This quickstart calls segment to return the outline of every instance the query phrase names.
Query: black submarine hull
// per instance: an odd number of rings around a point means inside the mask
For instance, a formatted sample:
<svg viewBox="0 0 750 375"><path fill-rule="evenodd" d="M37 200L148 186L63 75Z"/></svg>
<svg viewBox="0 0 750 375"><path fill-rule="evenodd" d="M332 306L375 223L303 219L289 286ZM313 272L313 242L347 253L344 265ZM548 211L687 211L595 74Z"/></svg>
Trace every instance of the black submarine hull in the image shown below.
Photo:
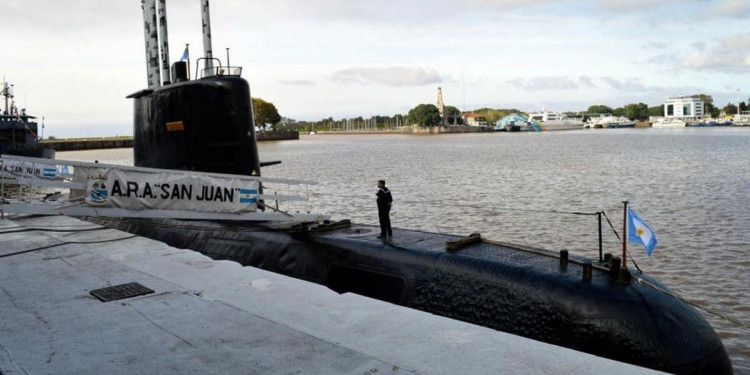
<svg viewBox="0 0 750 375"><path fill-rule="evenodd" d="M378 228L365 225L318 231L301 231L297 228L267 226L260 224L165 220L134 221L91 218L95 222L161 241L174 246L198 251L216 260L229 260L327 286L340 293L352 292L400 305L616 360L671 373L686 374L732 374L732 367L721 341L709 324L695 309L672 297L640 283L613 278L608 271L594 268L591 279L583 278L582 258L561 264L557 253L540 249L532 249L486 242L473 243L453 252L445 251L445 242L459 237L425 232L396 229L393 240L385 242L376 238ZM639 275L645 280L667 289L647 275Z"/></svg>
<svg viewBox="0 0 750 375"><path fill-rule="evenodd" d="M392 241L384 242L376 238L377 229L367 225L335 226L274 225L266 223L199 221L162 219L156 220L119 219L98 217L88 220L167 243L172 246L198 251L216 260L229 260L324 285L340 293L350 292L605 357L667 372L685 374L732 374L732 367L720 339L705 319L692 307L674 298L641 284L610 276L619 273L619 265L594 269L590 277L583 278L582 259L562 264L556 253L544 250L526 251L514 246L479 241L452 252L445 251L446 241L457 240L457 236L396 229ZM193 81L185 81L134 94L134 149L136 166L260 176L260 165L255 138L249 85L237 76L215 76ZM642 279L660 285L643 274Z"/></svg>

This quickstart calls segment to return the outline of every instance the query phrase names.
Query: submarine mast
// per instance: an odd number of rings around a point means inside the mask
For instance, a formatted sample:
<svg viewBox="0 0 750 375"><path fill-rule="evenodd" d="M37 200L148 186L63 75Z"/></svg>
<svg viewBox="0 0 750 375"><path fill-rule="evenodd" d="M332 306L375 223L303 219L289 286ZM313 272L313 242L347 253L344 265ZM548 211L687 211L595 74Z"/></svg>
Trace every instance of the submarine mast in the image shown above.
<svg viewBox="0 0 750 375"><path fill-rule="evenodd" d="M211 74L213 67L212 45L211 36L209 1L207 0L201 0L202 31L203 36L203 40L205 63L205 67L204 72Z"/></svg>

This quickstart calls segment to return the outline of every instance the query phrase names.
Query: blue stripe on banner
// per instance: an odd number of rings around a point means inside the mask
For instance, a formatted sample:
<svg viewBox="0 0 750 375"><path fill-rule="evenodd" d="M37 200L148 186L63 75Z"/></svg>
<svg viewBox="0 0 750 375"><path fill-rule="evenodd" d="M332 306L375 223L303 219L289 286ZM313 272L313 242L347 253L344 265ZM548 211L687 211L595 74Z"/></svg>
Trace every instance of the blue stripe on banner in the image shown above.
<svg viewBox="0 0 750 375"><path fill-rule="evenodd" d="M247 203L251 204L253 203L257 203L257 200L254 198L240 198L240 203Z"/></svg>
<svg viewBox="0 0 750 375"><path fill-rule="evenodd" d="M257 194L258 192L257 190L253 189L240 189L240 194Z"/></svg>

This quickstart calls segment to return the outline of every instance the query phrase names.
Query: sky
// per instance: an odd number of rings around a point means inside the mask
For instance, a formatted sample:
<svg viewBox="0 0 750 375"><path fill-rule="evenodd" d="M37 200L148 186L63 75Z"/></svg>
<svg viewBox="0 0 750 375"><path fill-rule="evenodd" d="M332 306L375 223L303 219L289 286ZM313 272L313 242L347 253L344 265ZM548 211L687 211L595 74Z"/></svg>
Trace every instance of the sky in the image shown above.
<svg viewBox="0 0 750 375"><path fill-rule="evenodd" d="M437 103L437 88L442 86L444 102L467 111L484 107L525 110L581 111L596 103L616 107L641 102L654 106L663 104L667 97L706 93L720 106L750 97L750 0L378 0L210 0L214 56L225 62L228 47L232 66L243 66L242 76L250 83L252 96L274 103L282 116L298 120L403 114L420 103ZM147 87L143 18L140 0L3 0L0 4L0 21L3 25L0 73L14 88L17 105L46 123L44 136L69 137L132 135L132 101L125 96ZM192 68L203 52L199 0L167 0L170 61L178 60L189 42Z"/></svg>

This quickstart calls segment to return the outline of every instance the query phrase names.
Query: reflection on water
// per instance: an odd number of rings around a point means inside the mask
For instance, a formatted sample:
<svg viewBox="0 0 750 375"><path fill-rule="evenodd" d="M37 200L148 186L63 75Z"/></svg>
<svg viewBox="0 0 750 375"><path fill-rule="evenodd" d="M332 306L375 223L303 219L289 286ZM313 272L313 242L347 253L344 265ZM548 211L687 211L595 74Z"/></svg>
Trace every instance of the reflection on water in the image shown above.
<svg viewBox="0 0 750 375"><path fill-rule="evenodd" d="M391 216L395 227L464 234L478 231L488 238L569 251L596 258L598 246L596 217L538 212L531 210L588 212L605 211L619 233L622 226L622 200L626 200L652 228L660 240L651 259L635 244L628 248L633 259L645 271L691 299L750 323L750 180L746 177L750 160L750 129L717 128L713 129L636 129L576 131L526 134L478 134L427 136L389 135L304 135L300 141L263 142L258 146L262 160L282 160L283 164L263 168L263 176L314 179L321 183L309 189L313 197L309 210L376 225L375 180L384 178L394 195L394 207ZM737 374L750 374L750 331L709 315L707 317L724 341ZM132 149L58 153L58 158L132 165ZM605 252L621 253L621 246L605 222L604 242Z"/></svg>

